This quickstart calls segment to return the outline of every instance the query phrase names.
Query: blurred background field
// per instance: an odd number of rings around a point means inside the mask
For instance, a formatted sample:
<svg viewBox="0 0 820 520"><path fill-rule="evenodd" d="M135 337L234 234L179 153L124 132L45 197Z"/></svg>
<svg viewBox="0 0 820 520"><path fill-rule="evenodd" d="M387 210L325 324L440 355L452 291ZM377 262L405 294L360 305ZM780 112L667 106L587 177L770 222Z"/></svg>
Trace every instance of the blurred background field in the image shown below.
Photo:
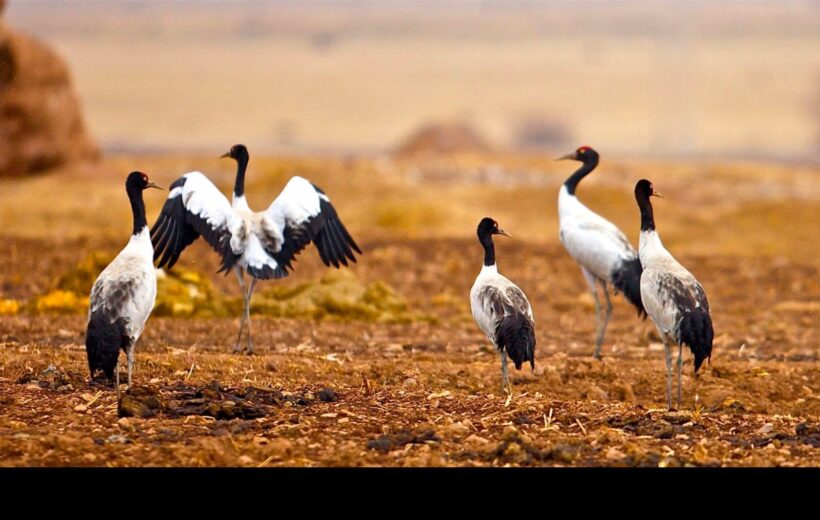
<svg viewBox="0 0 820 520"><path fill-rule="evenodd" d="M90 137L101 154L0 178L0 391L0 464L435 465L571 464L818 465L820 397L820 4L813 2L284 2L10 1L0 18L0 127L18 113L5 107L3 25L38 37L65 59ZM201 241L187 249L174 271L160 275L159 301L139 346L137 380L161 394L183 386L255 385L302 397L332 387L339 400L278 409L257 422L160 418L119 420L113 395L87 393L84 339L87 294L95 275L128 239L131 215L122 183L128 172L140 169L165 188L186 171L201 170L227 195L233 184L235 164L218 156L241 141L252 153L246 185L250 206L260 211L274 199L291 175L302 175L326 191L365 255L351 269L327 271L312 248L303 251L290 278L259 284L253 306L258 356L231 356L241 303L235 277L217 275L217 256ZM716 332L714 360L695 381L687 363L684 384L689 416L658 416L663 394L662 346L650 323L638 321L618 296L601 363L591 361L594 305L581 275L558 241L557 192L578 163L553 161L581 145L596 147L603 162L579 187L580 200L612 221L637 245L639 217L632 191L637 180L648 177L665 197L654 204L663 243L702 281L709 295ZM500 268L528 292L537 320L538 370L516 373L513 383L523 394L507 409L497 392L498 361L470 317L468 292L482 260L474 229L481 216L494 216L515 238L497 241ZM369 441L427 422L434 433L383 453ZM168 192L146 191L148 222L153 222Z"/></svg>
<svg viewBox="0 0 820 520"><path fill-rule="evenodd" d="M815 2L694 3L596 2L161 2L25 1L7 3L5 23L45 40L69 63L89 131L103 152L102 162L69 165L48 176L4 182L0 197L3 233L54 239L77 238L100 239L120 236L129 216L127 204L121 204L121 178L139 168L166 185L186 171L201 169L227 193L233 181L233 164L215 158L237 141L250 146L249 200L257 210L268 204L291 174L303 174L330 192L349 226L360 235L380 237L471 236L477 219L489 213L527 241L557 242L556 190L574 165L550 160L583 144L594 146L604 157L598 172L583 183L584 199L637 240L637 213L631 192L636 179L648 177L669 196L658 209L664 240L676 251L703 254L766 254L815 263L820 253L815 235L820 195L820 8ZM157 213L163 197L149 193L148 216Z"/></svg>
<svg viewBox="0 0 820 520"><path fill-rule="evenodd" d="M501 147L592 144L606 153L646 156L690 155L737 159L819 159L820 141L820 8L816 2L422 2L84 1L10 1L5 17L10 24L52 43L71 65L91 128L105 151L213 151L240 140L256 151L388 151L423 123L449 118L467 119Z"/></svg>

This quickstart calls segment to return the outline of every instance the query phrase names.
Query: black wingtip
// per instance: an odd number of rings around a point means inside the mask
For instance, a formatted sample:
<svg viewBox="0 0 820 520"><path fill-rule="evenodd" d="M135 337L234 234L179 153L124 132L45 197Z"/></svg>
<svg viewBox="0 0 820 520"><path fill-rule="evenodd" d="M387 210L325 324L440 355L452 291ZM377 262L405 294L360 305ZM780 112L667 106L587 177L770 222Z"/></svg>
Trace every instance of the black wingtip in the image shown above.
<svg viewBox="0 0 820 520"><path fill-rule="evenodd" d="M124 318L120 318L112 323L103 312L93 312L90 317L86 333L86 350L89 369L92 380L98 371L102 371L109 381L113 381L120 350L127 347L129 341Z"/></svg>
<svg viewBox="0 0 820 520"><path fill-rule="evenodd" d="M506 352L514 364L516 369L520 370L524 362L529 362L533 370L534 368L534 353L536 342L534 327L532 322L527 315L517 312L505 317L498 326L496 332L496 343L499 351Z"/></svg>
<svg viewBox="0 0 820 520"><path fill-rule="evenodd" d="M638 258L634 258L624 262L617 268L611 274L613 286L618 291L623 293L625 298L636 308L638 317L645 320L647 316L642 300L640 289L640 280L642 272L642 266Z"/></svg>
<svg viewBox="0 0 820 520"><path fill-rule="evenodd" d="M711 359L712 350L714 335L713 327L710 315L705 311L701 309L697 309L685 313L681 319L678 328L678 335L679 341L689 347L694 357L694 364L696 373L706 359Z"/></svg>

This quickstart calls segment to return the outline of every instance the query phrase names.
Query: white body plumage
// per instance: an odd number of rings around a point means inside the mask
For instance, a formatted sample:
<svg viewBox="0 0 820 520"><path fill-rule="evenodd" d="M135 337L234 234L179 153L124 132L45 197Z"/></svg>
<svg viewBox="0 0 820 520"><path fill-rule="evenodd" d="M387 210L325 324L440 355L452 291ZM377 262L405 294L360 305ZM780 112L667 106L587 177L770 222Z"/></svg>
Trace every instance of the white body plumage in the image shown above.
<svg viewBox="0 0 820 520"><path fill-rule="evenodd" d="M196 171L182 175L184 182L173 188L169 194L169 200L179 197L188 213L204 221L215 236L228 238L231 252L237 256L236 265L252 272L281 272L281 266L270 253L280 252L285 242L285 228L289 225L299 226L318 216L321 211L321 201L330 202L329 198L319 191L307 180L298 176L292 177L279 195L265 211L255 212L250 209L244 196L236 197L231 204L203 173Z"/></svg>
<svg viewBox="0 0 820 520"><path fill-rule="evenodd" d="M507 278L499 273L495 261L495 251L492 235L511 236L507 232L500 228L497 222L486 216L480 222L477 229L477 236L484 250L484 259L483 266L470 291L471 312L476 323L500 354L503 389L512 396L512 389L507 366L507 358L511 359L518 370L526 361L534 369L536 341L532 309L524 292Z"/></svg>
<svg viewBox="0 0 820 520"><path fill-rule="evenodd" d="M471 289L470 296L472 316L479 327L493 344L497 345L495 335L499 325L505 316L509 316L511 309L526 314L534 325L534 320L531 307L523 291L507 278L499 273L495 265L483 266Z"/></svg>
<svg viewBox="0 0 820 520"><path fill-rule="evenodd" d="M664 344L667 370L667 405L672 409L672 345L676 343L678 347L677 370L677 397L678 407L682 402L682 379L683 345L687 345L694 356L694 368L696 374L705 359L711 359L714 333L706 292L696 278L675 259L663 245L655 229L654 214L650 197L661 195L654 191L651 181L643 179L636 184L635 195L641 214L641 230L639 242L639 254L643 269L640 282L640 291L645 310L652 319Z"/></svg>
<svg viewBox="0 0 820 520"><path fill-rule="evenodd" d="M88 320L86 331L86 351L90 373L93 379L101 371L109 382L113 380L119 392L119 353L123 350L127 354L128 382L130 386L135 356L135 346L144 329L147 320L154 306L157 290L156 272L153 263L153 247L146 219L142 192L148 188L160 188L141 172L135 171L130 173L126 181L126 190L131 206L133 217L132 233L128 243L96 279L90 294Z"/></svg>
<svg viewBox="0 0 820 520"><path fill-rule="evenodd" d="M680 343L679 329L680 321L686 311L701 309L708 313L709 311L704 289L694 276L676 260L663 245L655 230L641 231L639 246L640 259L643 266L643 273L641 279L641 294L645 309L662 335L667 335L676 343Z"/></svg>
<svg viewBox="0 0 820 520"><path fill-rule="evenodd" d="M157 289L156 271L153 264L153 250L147 225L142 231L131 237L127 245L99 275L92 288L89 305L89 320L94 313L102 312L111 324L120 319L125 319L125 326L132 345L136 343L155 304Z"/></svg>
<svg viewBox="0 0 820 520"><path fill-rule="evenodd" d="M588 208L575 196L570 194L566 186L562 185L558 196L559 227L560 241L570 255L583 269L596 278L611 283L612 273L621 268L625 262L636 259L638 254L621 231L613 224Z"/></svg>
<svg viewBox="0 0 820 520"><path fill-rule="evenodd" d="M581 161L583 165L571 175L560 188L558 198L559 226L559 236L561 243L580 267L595 302L596 339L594 356L600 360L603 341L612 310L609 294L609 286L616 294L621 292L638 311L638 316L645 315L640 296L640 285L641 267L637 253L624 234L613 224L588 208L576 198L575 192L580 181L597 167L599 158L598 153L588 147L580 147L573 153L559 158ZM598 285L602 290L605 300L603 307L598 297Z"/></svg>
<svg viewBox="0 0 820 520"><path fill-rule="evenodd" d="M257 212L251 210L245 197L244 182L249 155L245 145L237 144L224 156L237 160L237 171L231 203L201 172L189 172L175 181L159 217L151 232L159 267L173 267L183 250L200 236L221 256L220 272L235 271L244 297L244 311L241 319L237 350L244 326L248 324L247 353L254 351L250 331L250 301L257 280L286 277L296 256L311 242L315 244L324 265L338 267L356 261L354 253L361 251L344 226L329 199L320 189L302 177L293 176L281 192L265 211ZM250 285L245 289L244 275L246 271L251 277Z"/></svg>

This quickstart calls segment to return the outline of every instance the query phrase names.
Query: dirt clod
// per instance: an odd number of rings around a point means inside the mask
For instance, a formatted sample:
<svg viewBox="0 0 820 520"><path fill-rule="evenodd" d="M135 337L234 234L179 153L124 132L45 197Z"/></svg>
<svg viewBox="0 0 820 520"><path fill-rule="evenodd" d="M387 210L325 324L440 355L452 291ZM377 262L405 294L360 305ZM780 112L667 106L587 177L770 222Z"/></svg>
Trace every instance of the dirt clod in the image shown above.
<svg viewBox="0 0 820 520"><path fill-rule="evenodd" d="M329 388L324 388L318 392L317 396L321 402L335 402L339 400L339 398L335 391Z"/></svg>

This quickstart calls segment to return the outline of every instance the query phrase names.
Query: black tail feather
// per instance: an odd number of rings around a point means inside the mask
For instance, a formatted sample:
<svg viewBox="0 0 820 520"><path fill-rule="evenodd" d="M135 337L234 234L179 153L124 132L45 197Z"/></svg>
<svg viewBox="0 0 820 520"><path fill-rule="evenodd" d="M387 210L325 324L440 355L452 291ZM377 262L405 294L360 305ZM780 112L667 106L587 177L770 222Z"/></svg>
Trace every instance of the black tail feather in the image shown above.
<svg viewBox="0 0 820 520"><path fill-rule="evenodd" d="M527 315L517 312L516 313L506 316L497 327L495 338L498 350L502 352L506 351L507 354L514 363L517 370L520 370L523 363L528 361L533 369L534 367L534 352L536 343L534 325Z"/></svg>
<svg viewBox="0 0 820 520"><path fill-rule="evenodd" d="M640 280L642 272L642 266L638 257L621 263L621 266L612 273L612 283L616 290L623 293L626 299L637 308L639 317L645 319L647 315L642 303L640 287Z"/></svg>
<svg viewBox="0 0 820 520"><path fill-rule="evenodd" d="M86 337L86 349L90 373L93 380L97 371L102 371L109 381L113 380L120 349L125 351L129 346L130 342L126 327L125 320L121 318L113 323L101 312L91 314L88 325Z"/></svg>
<svg viewBox="0 0 820 520"><path fill-rule="evenodd" d="M705 311L701 309L697 309L685 313L679 323L677 336L680 343L687 345L690 349L695 359L695 372L697 372L704 360L711 357L714 333L710 315Z"/></svg>

